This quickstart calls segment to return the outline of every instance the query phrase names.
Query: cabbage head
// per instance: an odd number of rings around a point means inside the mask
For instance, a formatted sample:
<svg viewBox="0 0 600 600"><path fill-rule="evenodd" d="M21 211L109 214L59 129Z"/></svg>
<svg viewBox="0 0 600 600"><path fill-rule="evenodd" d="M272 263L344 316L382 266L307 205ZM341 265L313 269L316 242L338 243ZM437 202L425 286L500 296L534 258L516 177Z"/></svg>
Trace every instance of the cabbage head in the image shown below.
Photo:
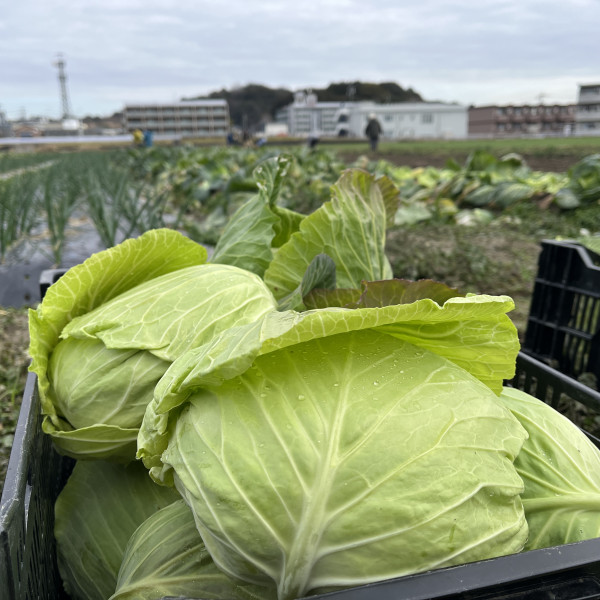
<svg viewBox="0 0 600 600"><path fill-rule="evenodd" d="M55 533L58 567L65 589L72 600L105 600L114 592L120 567L130 536L151 515L181 498L175 490L157 485L149 478L146 470L138 461L125 465L99 460L95 461L78 461L66 484L55 503Z"/></svg>
<svg viewBox="0 0 600 600"><path fill-rule="evenodd" d="M529 534L520 497L524 485L512 464L528 434L497 398L503 379L512 373L519 340L505 312L510 303L505 297L451 298L441 306L430 300L379 308L273 312L257 323L228 330L219 339L176 360L159 383L140 430L138 452L156 480L175 485L192 510L199 531L216 564L230 576L261 585L276 584L279 600L289 600L313 592L358 585L431 569L520 551Z"/></svg>
<svg viewBox="0 0 600 600"><path fill-rule="evenodd" d="M160 600L165 597L198 598L205 600L276 600L276 591L273 585L269 588L249 584L233 579L218 569L207 551L195 526L193 514L183 500L178 500L153 514L141 524L131 537L125 550L116 585L116 590L109 600Z"/></svg>
<svg viewBox="0 0 600 600"><path fill-rule="evenodd" d="M155 385L175 358L188 349L201 345L228 327L252 322L276 307L273 296L258 276L233 266L205 264L207 250L176 232L168 230L155 230L100 253L71 269L50 288L38 309L30 312L32 370L37 373L44 421L42 426L63 453L78 458L112 458L131 460L135 457L137 433Z"/></svg>
<svg viewBox="0 0 600 600"><path fill-rule="evenodd" d="M515 462L515 466L524 483L523 503L530 530L530 535L525 549L530 550L560 545L600 537L600 451L572 421L544 402L522 391L507 387L500 396L501 401L508 407L528 432L529 436Z"/></svg>

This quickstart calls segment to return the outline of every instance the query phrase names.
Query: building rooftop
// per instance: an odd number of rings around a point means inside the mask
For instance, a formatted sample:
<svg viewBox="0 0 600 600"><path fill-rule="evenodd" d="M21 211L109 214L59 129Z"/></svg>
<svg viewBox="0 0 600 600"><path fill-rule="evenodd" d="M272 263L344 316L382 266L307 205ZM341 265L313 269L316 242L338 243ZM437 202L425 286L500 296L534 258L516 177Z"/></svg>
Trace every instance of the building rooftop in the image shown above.
<svg viewBox="0 0 600 600"><path fill-rule="evenodd" d="M227 106L227 101L224 99L202 99L200 100L188 100L169 102L136 102L126 103L126 108L141 107L186 107L184 106L191 107L214 106L216 105Z"/></svg>

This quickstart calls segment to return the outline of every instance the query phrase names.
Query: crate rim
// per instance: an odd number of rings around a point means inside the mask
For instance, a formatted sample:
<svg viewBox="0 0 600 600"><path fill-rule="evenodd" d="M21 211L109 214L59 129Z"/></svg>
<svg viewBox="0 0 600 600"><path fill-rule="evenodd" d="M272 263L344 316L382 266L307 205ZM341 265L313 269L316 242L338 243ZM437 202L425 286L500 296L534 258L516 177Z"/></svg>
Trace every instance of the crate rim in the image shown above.
<svg viewBox="0 0 600 600"><path fill-rule="evenodd" d="M586 267L594 271L600 271L600 267L595 264L590 257L590 253L600 259L600 255L575 240L562 240L542 239L540 243L541 245L554 246L561 246L573 249L578 253Z"/></svg>
<svg viewBox="0 0 600 600"><path fill-rule="evenodd" d="M16 449L27 447L27 442L39 433L32 427L28 427L36 421L37 416L32 410L33 398L37 385L37 376L32 372L28 372L23 397L13 441L2 494L0 501L0 535L5 531L4 526L10 520L16 500L26 485L27 479L27 464L21 460L13 460L13 449L16 456Z"/></svg>

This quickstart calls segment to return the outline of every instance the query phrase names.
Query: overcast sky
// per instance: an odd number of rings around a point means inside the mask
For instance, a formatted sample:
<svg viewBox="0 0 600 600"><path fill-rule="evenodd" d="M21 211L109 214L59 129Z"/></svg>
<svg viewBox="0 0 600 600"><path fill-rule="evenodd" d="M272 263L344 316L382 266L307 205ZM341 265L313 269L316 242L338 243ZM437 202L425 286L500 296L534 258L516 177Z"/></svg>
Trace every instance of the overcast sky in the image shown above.
<svg viewBox="0 0 600 600"><path fill-rule="evenodd" d="M414 0L406 3L401 0L210 0L5 0L0 11L0 107L10 119L38 114L59 118L61 110L57 68L53 64L59 52L65 56L70 107L76 116L113 114L130 101L170 101L254 82L294 90L343 81L395 82L420 93L426 99L479 105L499 103L575 102L579 83L600 83L600 0Z"/></svg>

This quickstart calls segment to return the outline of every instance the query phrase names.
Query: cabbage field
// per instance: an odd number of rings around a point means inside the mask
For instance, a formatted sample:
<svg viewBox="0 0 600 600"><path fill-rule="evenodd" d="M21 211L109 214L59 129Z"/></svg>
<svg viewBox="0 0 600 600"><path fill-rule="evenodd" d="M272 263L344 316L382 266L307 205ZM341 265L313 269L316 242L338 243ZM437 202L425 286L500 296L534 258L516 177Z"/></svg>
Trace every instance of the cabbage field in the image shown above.
<svg viewBox="0 0 600 600"><path fill-rule="evenodd" d="M145 151L140 150L27 156L27 160L9 157L0 162L0 261L4 261L11 248L40 228L49 237L54 263L59 266L71 219L77 216L89 219L106 247L147 230L164 225L184 230L194 240L215 244L228 218L242 201L259 189L254 174L256 167L281 153L281 149L205 149L190 147L155 147ZM576 162L565 172L556 173L532 170L522 156L512 153L497 157L485 151L473 151L462 165L450 158L443 167L411 167L361 154L350 163L325 150L291 151L293 160L279 192L278 202L282 206L307 215L329 198L329 189L344 168L355 167L388 177L398 189L398 206L388 228L394 230L421 224L485 225L499 218L518 218L525 214L542 216L545 211L566 216L566 234L573 234L573 226L598 225L589 214L596 205L599 186L600 155L590 155Z"/></svg>
<svg viewBox="0 0 600 600"><path fill-rule="evenodd" d="M535 170L521 154L472 150L462 162L450 157L443 165L414 167L367 154L345 157L326 148L202 148L181 146L32 156L20 162L0 161L0 275L9 286L10 268L34 251L53 267L71 267L71 247L81 235L93 238L98 253L80 260L27 315L22 307L1 307L0 418L1 461L5 467L28 358L39 380L44 432L78 464L56 507L59 566L71 598L146 598L150 586L174 596L201 593L212 598L270 598L284 600L421 571L598 536L597 520L566 527L560 516L572 500L568 489L550 504L546 490L556 490L548 462L585 454L585 493L599 493L600 454L557 412L502 384L511 377L526 319L541 238L562 237L597 245L600 232L600 153L580 157L564 172ZM100 480L103 497L81 503ZM79 558L93 546L94 568ZM412 526L390 528L389 523L411 522ZM117 508L132 507L126 517Z"/></svg>

